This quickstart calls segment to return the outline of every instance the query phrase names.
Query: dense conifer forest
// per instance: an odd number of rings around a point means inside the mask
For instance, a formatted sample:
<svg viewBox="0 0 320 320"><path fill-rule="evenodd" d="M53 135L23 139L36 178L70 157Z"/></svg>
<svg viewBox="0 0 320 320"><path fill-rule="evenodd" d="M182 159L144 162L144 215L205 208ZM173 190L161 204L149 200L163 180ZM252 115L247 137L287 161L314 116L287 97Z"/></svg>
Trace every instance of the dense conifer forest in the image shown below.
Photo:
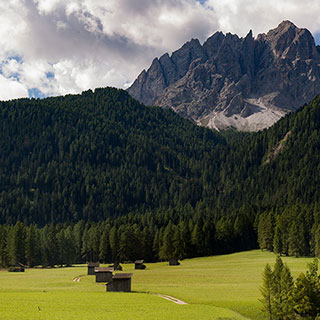
<svg viewBox="0 0 320 320"><path fill-rule="evenodd" d="M258 247L289 255L320 255L320 209L319 205L320 155L320 96L298 111L285 117L269 129L258 133L218 132L200 127L168 110L141 105L122 90L106 88L75 95L43 99L21 99L0 103L0 264L4 266L20 263L54 265L94 260L109 261L113 260L128 261L143 258L148 261L165 260L173 256L181 258L238 251Z"/></svg>

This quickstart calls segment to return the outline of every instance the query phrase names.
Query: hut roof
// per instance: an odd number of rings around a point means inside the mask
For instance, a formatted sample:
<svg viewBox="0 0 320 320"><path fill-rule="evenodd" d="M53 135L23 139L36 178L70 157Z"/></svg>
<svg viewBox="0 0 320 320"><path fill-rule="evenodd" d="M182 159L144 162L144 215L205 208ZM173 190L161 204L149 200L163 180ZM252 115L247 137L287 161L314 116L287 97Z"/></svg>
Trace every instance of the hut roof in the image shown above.
<svg viewBox="0 0 320 320"><path fill-rule="evenodd" d="M113 272L114 270L114 268L112 267L96 267L95 270L95 272Z"/></svg>
<svg viewBox="0 0 320 320"><path fill-rule="evenodd" d="M96 262L90 262L89 264L88 262L88 267L99 267L100 265L100 263Z"/></svg>
<svg viewBox="0 0 320 320"><path fill-rule="evenodd" d="M144 262L144 260L137 260L136 259L135 264L143 264Z"/></svg>
<svg viewBox="0 0 320 320"><path fill-rule="evenodd" d="M113 277L111 278L116 279L129 279L131 278L133 274L131 273L120 273L113 275Z"/></svg>

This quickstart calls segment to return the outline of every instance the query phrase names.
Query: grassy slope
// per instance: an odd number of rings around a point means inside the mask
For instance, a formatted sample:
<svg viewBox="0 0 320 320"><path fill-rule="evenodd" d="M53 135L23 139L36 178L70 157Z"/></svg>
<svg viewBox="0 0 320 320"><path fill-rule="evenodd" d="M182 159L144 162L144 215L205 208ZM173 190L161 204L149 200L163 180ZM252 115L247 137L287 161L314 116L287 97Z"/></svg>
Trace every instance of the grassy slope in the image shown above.
<svg viewBox="0 0 320 320"><path fill-rule="evenodd" d="M186 260L179 267L169 267L166 263L148 264L146 270L133 270L133 265L124 265L124 272L134 272L132 289L137 292L133 294L113 293L106 293L104 286L95 284L93 276L84 276L80 282L72 282L73 277L86 274L86 267L76 267L63 269L45 270L28 270L23 274L0 272L0 319L93 319L227 319L245 319L230 310L232 310L252 319L264 319L261 311L259 288L261 284L261 273L266 263L274 264L275 256L270 253L263 253L259 251L252 251L235 254ZM310 258L284 258L296 277L300 271L305 271ZM190 305L178 305L153 295L145 293L164 293L186 301Z"/></svg>

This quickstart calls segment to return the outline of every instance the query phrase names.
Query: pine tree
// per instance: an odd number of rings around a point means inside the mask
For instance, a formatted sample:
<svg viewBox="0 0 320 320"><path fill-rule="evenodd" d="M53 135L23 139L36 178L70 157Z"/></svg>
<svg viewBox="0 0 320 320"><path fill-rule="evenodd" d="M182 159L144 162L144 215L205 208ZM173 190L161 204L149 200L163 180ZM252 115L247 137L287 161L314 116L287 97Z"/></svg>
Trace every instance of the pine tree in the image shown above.
<svg viewBox="0 0 320 320"><path fill-rule="evenodd" d="M76 247L74 234L72 229L71 226L69 226L65 229L64 233L65 243L66 248L65 251L65 255L64 262L66 266L71 266L73 262L74 263L75 263L77 258Z"/></svg>
<svg viewBox="0 0 320 320"><path fill-rule="evenodd" d="M272 293L272 304L274 312L275 318L276 319L281 319L281 317L279 317L279 314L282 314L282 310L283 304L282 306L283 300L283 284L281 280L282 275L283 273L284 265L281 258L279 256L276 258L276 262L274 266L273 272Z"/></svg>
<svg viewBox="0 0 320 320"><path fill-rule="evenodd" d="M261 301L264 307L264 311L268 313L269 320L283 320L292 319L293 311L293 300L292 296L293 288L293 279L290 271L288 267L284 265L280 257L277 257L274 267L273 272L269 265L266 265L263 275L263 284L261 290L263 297Z"/></svg>
<svg viewBox="0 0 320 320"><path fill-rule="evenodd" d="M158 260L159 258L160 246L161 248L160 239L160 231L157 229L154 235L153 243L152 248L153 256L155 260Z"/></svg>
<svg viewBox="0 0 320 320"><path fill-rule="evenodd" d="M9 264L8 249L8 245L7 241L8 237L8 232L6 227L1 225L0 226L0 267L7 267Z"/></svg>
<svg viewBox="0 0 320 320"><path fill-rule="evenodd" d="M294 290L293 295L294 309L297 314L304 319L309 319L307 320L315 319L320 312L320 278L318 272L318 260L314 258L314 261L308 265L308 269L306 274L300 274L296 281Z"/></svg>
<svg viewBox="0 0 320 320"><path fill-rule="evenodd" d="M39 236L37 228L33 225L32 225L28 228L27 232L26 241L26 258L27 264L31 267L32 267L40 263L40 236Z"/></svg>
<svg viewBox="0 0 320 320"><path fill-rule="evenodd" d="M48 230L48 233L46 237L45 247L47 260L48 264L52 267L56 264L58 263L59 257L59 246L58 241L56 236L57 232L56 229L55 224L51 224Z"/></svg>
<svg viewBox="0 0 320 320"><path fill-rule="evenodd" d="M281 255L283 251L282 237L281 230L280 226L277 224L275 228L275 231L273 241L273 249L274 253L279 254Z"/></svg>
<svg viewBox="0 0 320 320"><path fill-rule="evenodd" d="M9 246L9 259L10 265L15 265L19 263L23 263L22 264L26 263L26 250L25 245L26 235L26 231L25 227L23 223L18 221L15 226L11 228L11 232Z"/></svg>
<svg viewBox="0 0 320 320"><path fill-rule="evenodd" d="M319 258L320 256L320 224L315 226L314 239L314 255Z"/></svg>
<svg viewBox="0 0 320 320"><path fill-rule="evenodd" d="M109 235L109 225L107 225L104 229L100 240L99 253L99 260L105 263L107 262L109 257L110 257L110 252Z"/></svg>
<svg viewBox="0 0 320 320"><path fill-rule="evenodd" d="M273 246L274 226L273 217L273 213L272 211L268 213L267 212L263 213L259 218L258 231L258 242L261 249L264 250L272 251L273 250Z"/></svg>
<svg viewBox="0 0 320 320"><path fill-rule="evenodd" d="M269 320L273 320L273 309L272 298L273 298L272 294L273 278L273 274L271 268L269 264L268 263L265 267L263 274L263 281L262 286L260 290L263 297L263 299L259 300L262 302L263 306L263 310L268 314Z"/></svg>
<svg viewBox="0 0 320 320"><path fill-rule="evenodd" d="M115 226L113 226L110 231L109 239L110 247L112 251L112 261L114 262L118 261L119 257L119 246L118 235L117 230Z"/></svg>
<svg viewBox="0 0 320 320"><path fill-rule="evenodd" d="M303 224L299 223L301 222L296 222L296 220L293 220L289 231L288 240L289 247L288 248L288 253L293 256L298 257L303 255L306 254L306 244L304 236L304 229Z"/></svg>
<svg viewBox="0 0 320 320"><path fill-rule="evenodd" d="M163 260L169 260L174 257L174 247L173 243L174 229L172 222L170 221L164 231L163 236L163 243L160 249L159 256L160 259Z"/></svg>
<svg viewBox="0 0 320 320"><path fill-rule="evenodd" d="M277 312L276 313L279 317L281 319L288 319L292 318L293 312L292 294L293 288L293 279L290 270L287 265L284 265L281 274L281 279L280 277L281 285L281 299L282 297L281 305L281 309Z"/></svg>

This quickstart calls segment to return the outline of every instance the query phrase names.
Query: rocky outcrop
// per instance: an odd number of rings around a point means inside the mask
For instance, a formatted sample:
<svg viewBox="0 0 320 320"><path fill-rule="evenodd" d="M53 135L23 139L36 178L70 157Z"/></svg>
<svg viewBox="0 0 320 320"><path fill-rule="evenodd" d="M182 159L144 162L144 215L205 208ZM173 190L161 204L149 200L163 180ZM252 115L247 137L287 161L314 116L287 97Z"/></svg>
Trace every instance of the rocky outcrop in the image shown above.
<svg viewBox="0 0 320 320"><path fill-rule="evenodd" d="M171 108L184 117L191 119L202 125L220 130L225 128L232 127L246 131L256 131L270 126L288 112L296 110L320 93L320 50L315 44L311 33L306 29L301 29L288 21L284 21L276 28L265 34L259 34L255 40L251 30L245 38L240 38L236 35L217 32L209 38L201 45L198 40L193 39L185 44L170 56L167 54L155 59L147 71L143 71L128 90L131 95L145 104Z"/></svg>

